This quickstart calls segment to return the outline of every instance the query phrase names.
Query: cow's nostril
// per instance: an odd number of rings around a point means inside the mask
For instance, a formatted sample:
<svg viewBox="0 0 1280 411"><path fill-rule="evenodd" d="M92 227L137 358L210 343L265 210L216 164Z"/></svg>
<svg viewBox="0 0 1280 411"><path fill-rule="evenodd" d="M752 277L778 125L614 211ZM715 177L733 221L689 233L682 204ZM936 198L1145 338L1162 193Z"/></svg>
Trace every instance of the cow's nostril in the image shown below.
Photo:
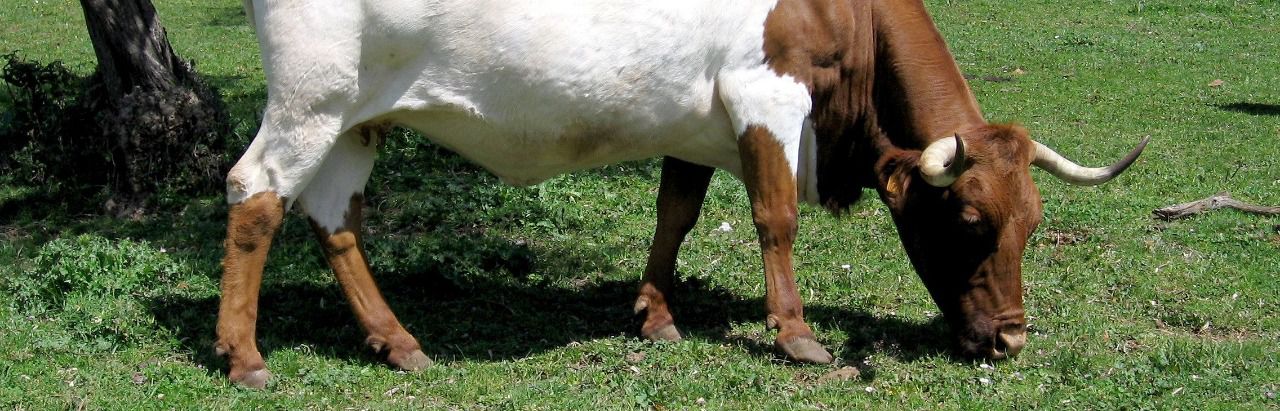
<svg viewBox="0 0 1280 411"><path fill-rule="evenodd" d="M1026 344L1026 335L1025 330L1019 329L1012 331L1002 331L997 335L993 352L1000 353L999 358L1012 357L1016 356Z"/></svg>

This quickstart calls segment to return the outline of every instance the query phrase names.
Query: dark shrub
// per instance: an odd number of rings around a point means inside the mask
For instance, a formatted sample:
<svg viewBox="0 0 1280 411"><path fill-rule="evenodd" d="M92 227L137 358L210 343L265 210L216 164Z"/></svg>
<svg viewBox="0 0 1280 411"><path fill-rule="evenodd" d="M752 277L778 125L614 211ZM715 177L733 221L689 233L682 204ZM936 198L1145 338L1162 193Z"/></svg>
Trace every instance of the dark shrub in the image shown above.
<svg viewBox="0 0 1280 411"><path fill-rule="evenodd" d="M9 104L0 121L0 183L41 187L55 194L67 188L106 188L111 198L141 205L143 201L220 191L228 159L226 143L231 131L229 116L218 94L196 77L164 90L136 89L119 99L106 98L95 77L81 79L58 62L43 64L23 60L14 54L5 55L2 77L7 85Z"/></svg>
<svg viewBox="0 0 1280 411"><path fill-rule="evenodd" d="M107 182L103 168L109 163L110 157L106 144L85 139L93 127L79 106L86 81L68 70L58 61L46 65L22 60L13 54L5 55L5 64L0 76L8 85L9 106L0 119L0 169L5 183L43 187L55 189L68 182L97 185ZM87 172L96 168L96 172Z"/></svg>

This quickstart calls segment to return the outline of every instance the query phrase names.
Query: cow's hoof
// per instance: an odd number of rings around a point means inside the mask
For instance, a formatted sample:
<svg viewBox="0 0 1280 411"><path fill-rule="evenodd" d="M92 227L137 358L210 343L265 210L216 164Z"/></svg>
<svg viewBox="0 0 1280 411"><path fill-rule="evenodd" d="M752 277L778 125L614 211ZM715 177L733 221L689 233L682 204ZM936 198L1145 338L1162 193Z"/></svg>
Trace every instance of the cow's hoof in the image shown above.
<svg viewBox="0 0 1280 411"><path fill-rule="evenodd" d="M833 356L825 350L823 346L814 340L806 337L797 337L785 342L780 340L776 342L777 347L789 358L795 361L822 364L827 364L833 362Z"/></svg>
<svg viewBox="0 0 1280 411"><path fill-rule="evenodd" d="M667 325L644 334L645 337L653 341L679 341L683 338L677 328L672 324L667 324Z"/></svg>
<svg viewBox="0 0 1280 411"><path fill-rule="evenodd" d="M406 371L418 371L431 366L434 362L420 350L414 350L406 354L397 356L394 352L389 356L388 360L394 365L399 368Z"/></svg>
<svg viewBox="0 0 1280 411"><path fill-rule="evenodd" d="M229 377L232 381L246 388L259 389L264 389L272 374L267 369L259 369L243 373L240 375Z"/></svg>

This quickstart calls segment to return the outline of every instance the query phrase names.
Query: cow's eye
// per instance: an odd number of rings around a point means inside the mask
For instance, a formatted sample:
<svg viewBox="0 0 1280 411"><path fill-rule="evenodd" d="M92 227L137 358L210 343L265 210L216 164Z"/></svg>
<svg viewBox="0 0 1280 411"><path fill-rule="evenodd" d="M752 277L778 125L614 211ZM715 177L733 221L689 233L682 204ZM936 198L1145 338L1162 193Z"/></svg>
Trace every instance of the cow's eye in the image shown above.
<svg viewBox="0 0 1280 411"><path fill-rule="evenodd" d="M981 213L974 207L966 204L962 209L959 220L968 225L977 225L981 223L983 219Z"/></svg>
<svg viewBox="0 0 1280 411"><path fill-rule="evenodd" d="M968 205L961 206L957 221L957 225L959 232L974 240L981 238L986 238L992 231L992 226L988 216L984 214L975 207Z"/></svg>

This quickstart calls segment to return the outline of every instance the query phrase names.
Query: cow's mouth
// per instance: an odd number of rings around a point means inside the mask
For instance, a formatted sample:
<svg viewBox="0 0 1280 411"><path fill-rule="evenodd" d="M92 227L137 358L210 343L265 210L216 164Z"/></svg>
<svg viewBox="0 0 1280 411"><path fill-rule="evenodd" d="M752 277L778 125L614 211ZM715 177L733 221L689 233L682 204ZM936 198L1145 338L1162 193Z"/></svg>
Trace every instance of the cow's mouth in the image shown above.
<svg viewBox="0 0 1280 411"><path fill-rule="evenodd" d="M992 360L1003 360L1012 358L1017 356L1027 344L1026 331L1025 326L1015 325L1010 325L989 336L969 334L962 335L959 339L959 348L964 356L970 358L980 358Z"/></svg>

